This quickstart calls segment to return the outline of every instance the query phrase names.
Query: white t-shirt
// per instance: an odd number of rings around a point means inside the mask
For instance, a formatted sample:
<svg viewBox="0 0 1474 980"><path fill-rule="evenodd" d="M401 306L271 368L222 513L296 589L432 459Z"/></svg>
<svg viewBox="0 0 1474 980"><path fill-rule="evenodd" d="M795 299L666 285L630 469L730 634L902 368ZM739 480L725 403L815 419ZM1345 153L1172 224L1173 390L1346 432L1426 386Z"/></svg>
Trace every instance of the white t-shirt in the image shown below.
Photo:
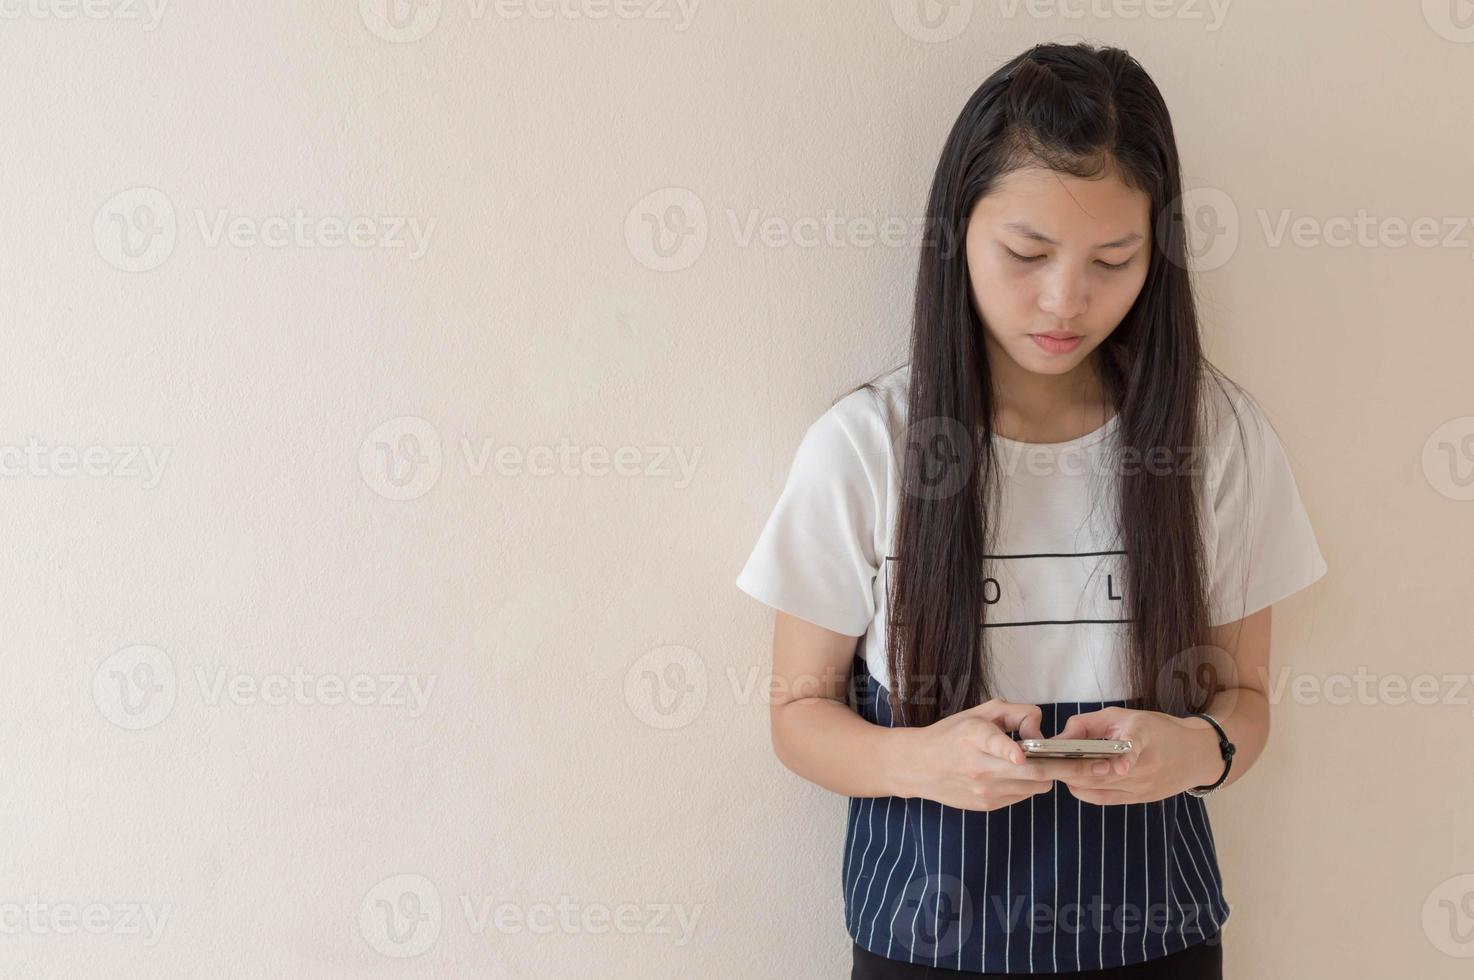
<svg viewBox="0 0 1474 980"><path fill-rule="evenodd" d="M1028 444L995 436L1000 465L998 522L987 589L988 644L999 698L1029 704L1123 700L1131 697L1125 659L1125 562L1116 528L1118 478L1109 478L1121 457L1111 455L1119 414L1099 429L1066 443ZM785 485L736 583L743 591L767 605L834 631L864 638L862 655L871 674L889 689L885 657L886 589L901 482L898 464L907 407L908 364L881 378L879 395L863 388L838 401L808 428L797 450ZM1269 606L1318 580L1327 570L1282 446L1258 407L1241 389L1224 389L1205 377L1200 491L1211 625L1231 622Z"/></svg>

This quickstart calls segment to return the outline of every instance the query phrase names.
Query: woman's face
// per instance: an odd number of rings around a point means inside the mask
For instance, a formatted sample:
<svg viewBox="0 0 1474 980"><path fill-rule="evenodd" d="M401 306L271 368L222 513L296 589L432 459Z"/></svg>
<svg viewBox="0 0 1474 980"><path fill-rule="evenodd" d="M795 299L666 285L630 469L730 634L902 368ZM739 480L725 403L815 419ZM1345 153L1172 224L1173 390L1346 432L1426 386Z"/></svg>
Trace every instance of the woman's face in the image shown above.
<svg viewBox="0 0 1474 980"><path fill-rule="evenodd" d="M1152 250L1149 195L1124 185L1114 175L1090 181L1035 166L1006 174L975 206L967 224L966 247L973 302L985 329L990 363L1008 373L1011 367L998 361L1000 354L1024 370L1038 374L1065 375L1080 366L1125 317L1144 283ZM1069 333L1081 339L1065 344L1036 341L1031 334Z"/></svg>

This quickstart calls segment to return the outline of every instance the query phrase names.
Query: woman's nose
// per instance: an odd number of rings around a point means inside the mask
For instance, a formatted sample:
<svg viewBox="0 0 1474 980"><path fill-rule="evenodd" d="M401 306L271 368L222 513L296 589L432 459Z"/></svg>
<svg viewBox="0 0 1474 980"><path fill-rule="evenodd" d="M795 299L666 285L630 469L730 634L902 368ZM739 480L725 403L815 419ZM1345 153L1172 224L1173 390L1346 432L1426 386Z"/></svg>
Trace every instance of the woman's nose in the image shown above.
<svg viewBox="0 0 1474 980"><path fill-rule="evenodd" d="M1083 277L1067 273L1063 273L1050 280L1040 298L1039 304L1042 310L1062 321L1068 321L1083 314L1088 306L1088 287Z"/></svg>

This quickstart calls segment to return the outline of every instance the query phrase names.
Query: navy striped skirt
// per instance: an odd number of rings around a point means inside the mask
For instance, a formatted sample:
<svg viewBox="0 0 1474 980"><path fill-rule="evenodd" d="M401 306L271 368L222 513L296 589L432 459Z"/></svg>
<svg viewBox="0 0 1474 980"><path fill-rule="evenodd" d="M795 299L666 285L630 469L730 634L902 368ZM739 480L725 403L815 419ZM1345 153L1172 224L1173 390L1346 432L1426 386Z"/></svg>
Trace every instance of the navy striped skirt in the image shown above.
<svg viewBox="0 0 1474 980"><path fill-rule="evenodd" d="M1050 791L995 811L967 811L919 798L850 798L842 874L847 932L860 947L885 958L957 970L988 973L1052 973L1120 967L1166 956L1216 936L1230 915L1204 801L1183 793L1157 802L1104 806L1079 801L1058 781ZM886 692L857 657L854 679L858 713L874 723L892 726ZM1044 703L1041 727L1046 738L1057 733L1071 716L1127 701Z"/></svg>

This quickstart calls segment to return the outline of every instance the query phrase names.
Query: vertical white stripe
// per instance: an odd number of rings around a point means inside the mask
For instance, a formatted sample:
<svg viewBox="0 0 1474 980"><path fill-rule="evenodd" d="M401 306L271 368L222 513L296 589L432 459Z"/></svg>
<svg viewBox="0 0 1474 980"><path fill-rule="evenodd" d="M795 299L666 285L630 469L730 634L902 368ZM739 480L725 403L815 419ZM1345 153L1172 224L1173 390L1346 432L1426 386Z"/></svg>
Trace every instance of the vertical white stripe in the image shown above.
<svg viewBox="0 0 1474 980"><path fill-rule="evenodd" d="M1123 863L1122 876L1123 916L1128 894L1129 863L1128 859L1129 847L1129 818L1132 804L1123 805L1123 846L1122 857ZM1128 930L1124 927L1124 918L1121 930L1121 949L1120 953L1122 965L1125 960L1125 944Z"/></svg>
<svg viewBox="0 0 1474 980"><path fill-rule="evenodd" d="M865 849L862 853L861 864L863 866L865 858L868 854L873 838L873 814L875 798L869 798L870 805L868 813L866 828L867 844ZM857 873L851 885L850 905L853 910L855 897L858 885L859 876ZM859 834L859 820L855 821L855 838L857 841ZM852 852L855 841L852 841Z"/></svg>
<svg viewBox="0 0 1474 980"><path fill-rule="evenodd" d="M1213 859L1209 865L1215 877L1219 892L1219 899L1226 907L1226 898L1222 895L1223 885L1221 867L1217 859L1216 841L1213 835L1210 816L1205 803L1200 811L1203 821L1208 846L1212 853Z"/></svg>
<svg viewBox="0 0 1474 980"><path fill-rule="evenodd" d="M924 822L925 806L928 801L924 798L920 799L918 823L919 835L919 843L916 849L916 856L913 866L913 872L908 882L908 890L915 880L915 863L924 852ZM911 925L910 936L911 940L908 944L908 961L915 963L915 952L916 924L923 904L918 897ZM926 894L926 889L923 885L922 894ZM921 866L924 873L926 866Z"/></svg>
<svg viewBox="0 0 1474 980"><path fill-rule="evenodd" d="M1143 921L1142 954L1143 961L1147 958L1147 940L1151 915L1150 890L1150 864L1149 817L1151 804L1143 804L1143 845L1145 896L1144 900L1145 908Z"/></svg>
<svg viewBox="0 0 1474 980"><path fill-rule="evenodd" d="M870 881L859 914L856 919L856 926L857 932L863 921L864 910L868 907L869 899L878 870L879 863L882 859L888 845L889 829L889 815L894 797L888 797L885 818L886 830L882 850L877 854L876 867L872 872ZM871 938L873 942L873 934L874 924L872 919ZM899 860L899 844L897 858ZM868 853L869 843L865 852Z"/></svg>
<svg viewBox="0 0 1474 980"><path fill-rule="evenodd" d="M938 802L939 812L937 857L936 865L938 887L937 891L936 910L934 917L934 926L932 935L934 940L933 961L933 968L938 966L937 959L940 947L940 910L943 896L942 867L942 857L944 832L945 828L944 821L947 807Z"/></svg>
<svg viewBox="0 0 1474 980"><path fill-rule="evenodd" d="M1227 917L1231 912L1231 907L1226 896L1221 867L1217 854L1216 841L1212 829L1212 824L1208 809L1205 805L1201 812L1203 817L1205 832L1208 838L1208 844L1213 853L1212 870L1217 879L1218 887L1216 899L1224 913L1225 917L1219 926L1226 925Z"/></svg>
<svg viewBox="0 0 1474 980"><path fill-rule="evenodd" d="M1186 945L1184 928L1186 916L1181 902L1177 895L1177 885L1180 880L1183 885L1183 890L1186 891L1186 880L1176 856L1175 849L1170 853L1170 862L1176 869L1172 884L1172 894L1174 899L1178 904L1180 914L1179 923L1179 939Z"/></svg>
<svg viewBox="0 0 1474 980"><path fill-rule="evenodd" d="M964 900L968 892L965 858L965 847L967 836L966 826L968 810L961 809L961 818L960 850L957 880L961 883L961 893L959 897L959 915L963 914L967 904ZM960 919L959 924L959 947L957 953L957 970L962 970L962 952L965 936Z"/></svg>
<svg viewBox="0 0 1474 980"><path fill-rule="evenodd" d="M1034 873L1037 855L1034 840L1034 802L1035 798L1032 794L1029 801L1030 805L1030 819L1029 823L1030 835L1029 855L1030 873L1030 884L1029 888L1030 902L1026 914L1028 945L1029 972L1034 973L1032 914L1036 900Z"/></svg>
<svg viewBox="0 0 1474 980"><path fill-rule="evenodd" d="M1170 884L1170 860L1164 860L1163 877L1164 909L1164 924L1162 937L1163 955L1168 955L1167 936L1170 927L1170 903L1172 899ZM1163 855L1167 857L1170 846L1168 836L1166 814L1168 805L1164 799L1161 806L1163 837Z"/></svg>
<svg viewBox="0 0 1474 980"><path fill-rule="evenodd" d="M1211 902L1212 889L1207 884L1202 875L1192 848L1188 846L1188 842L1184 836L1183 841L1183 850L1189 857L1199 882L1204 888L1204 898L1202 902L1203 907L1208 910L1209 918L1214 920L1216 925L1216 918L1212 915ZM1191 825L1191 816L1192 804L1186 802L1184 809L1189 825Z"/></svg>
<svg viewBox="0 0 1474 980"><path fill-rule="evenodd" d="M1107 807L1100 806L1101 821L1100 844L1101 851L1100 872L1100 889L1099 894L1104 903L1105 891L1104 873L1105 867L1105 828ZM1103 944L1105 931L1103 924L1099 931L1099 944L1098 955L1100 968L1104 968L1103 951Z"/></svg>
<svg viewBox="0 0 1474 980"><path fill-rule="evenodd" d="M1208 860L1207 853L1202 850L1202 841L1198 834L1192 814L1195 807L1189 805L1188 809L1189 821L1189 825L1194 837L1198 844L1199 852L1203 857L1206 864ZM1210 917L1214 923L1215 930L1221 928L1218 918L1215 912L1216 903L1209 901L1209 911ZM1204 883L1205 888L1209 888L1210 900L1217 888L1210 888ZM1201 802L1197 800L1198 806L1204 806ZM1212 870L1210 866L1210 879L1212 876ZM1195 866L1196 871L1196 862L1194 862Z"/></svg>
<svg viewBox="0 0 1474 980"><path fill-rule="evenodd" d="M1012 972L1011 951L1011 940L1012 930L1007 920L1008 915L1011 911L1011 865L1012 843L1012 816L1015 806L1011 805L1004 810L1008 817L1008 841L1006 871L1006 896L1005 916L1003 924L1005 939L1004 972Z"/></svg>
<svg viewBox="0 0 1474 980"><path fill-rule="evenodd" d="M1205 804L1203 811L1205 830L1208 837L1208 843L1213 849L1216 857L1216 840L1213 834L1208 812Z"/></svg>
<svg viewBox="0 0 1474 980"><path fill-rule="evenodd" d="M983 890L984 907L982 929L980 940L980 965L979 972L987 972L987 938L988 913L991 907L991 898L988 885L990 834L992 811L985 811L985 848Z"/></svg>
<svg viewBox="0 0 1474 980"><path fill-rule="evenodd" d="M1077 867L1077 889L1076 898L1077 904L1076 943L1077 971L1084 970L1080 960L1080 939L1083 932L1083 863L1084 859L1083 846L1083 805L1077 797L1077 849L1076 853ZM1076 702L1076 714L1081 713L1081 703Z"/></svg>
<svg viewBox="0 0 1474 980"><path fill-rule="evenodd" d="M1052 782L1050 792L1053 810L1052 827L1054 839L1054 878L1052 896L1054 911L1052 923L1052 944L1054 971L1059 973L1057 948L1059 911L1058 890L1059 859L1058 824L1058 782ZM1058 705L1051 705L1051 737L1058 735Z"/></svg>
<svg viewBox="0 0 1474 980"><path fill-rule="evenodd" d="M1187 845L1186 838L1179 834L1179 842L1183 844L1182 851L1186 853L1193 865L1196 876L1204 889L1203 898L1199 898L1199 893L1190 887L1190 881L1183 874L1183 883L1190 896L1197 911L1195 915L1195 925L1202 933L1201 920L1201 910L1207 906L1206 898L1208 894L1207 887L1196 864L1196 859ZM1183 805L1184 815L1190 810L1191 804L1184 800Z"/></svg>
<svg viewBox="0 0 1474 980"><path fill-rule="evenodd" d="M858 838L858 822L857 811L863 804L863 800L856 798L851 798L850 802L849 823L855 829L850 838L850 847L845 859L843 875L845 882L849 882L849 876L854 867L854 851Z"/></svg>
<svg viewBox="0 0 1474 980"><path fill-rule="evenodd" d="M1176 843L1180 838L1180 814L1178 809L1181 797L1173 797L1174 825L1173 840L1169 850L1176 873L1173 886L1180 882L1183 892L1187 894L1192 901L1196 901L1192 894L1187 880L1177 857ZM1185 912L1179 899L1179 912L1182 917L1179 921L1179 937L1185 944ZM1174 886L1174 898L1177 891Z"/></svg>
<svg viewBox="0 0 1474 980"><path fill-rule="evenodd" d="M895 910L891 918L887 948L887 958L889 958L894 939L894 928L895 918L901 908L901 902L897 901ZM913 848L913 866L907 880L907 887L914 880L916 865L920 852ZM924 810L918 818L919 827L925 826L921 823L924 815ZM918 804L924 804L924 798L918 798ZM907 817L909 817L909 802L908 800ZM906 887L903 887L903 895ZM909 842L909 837L905 839Z"/></svg>
<svg viewBox="0 0 1474 980"><path fill-rule="evenodd" d="M909 826L909 799L903 799L903 829L901 840L898 844L898 850L891 869L887 874L887 882L882 894L880 904L871 923L871 930L867 947L873 947L874 941L874 931L879 915L886 906L890 884L899 863L909 837L906 831ZM894 912L891 920L894 922Z"/></svg>

